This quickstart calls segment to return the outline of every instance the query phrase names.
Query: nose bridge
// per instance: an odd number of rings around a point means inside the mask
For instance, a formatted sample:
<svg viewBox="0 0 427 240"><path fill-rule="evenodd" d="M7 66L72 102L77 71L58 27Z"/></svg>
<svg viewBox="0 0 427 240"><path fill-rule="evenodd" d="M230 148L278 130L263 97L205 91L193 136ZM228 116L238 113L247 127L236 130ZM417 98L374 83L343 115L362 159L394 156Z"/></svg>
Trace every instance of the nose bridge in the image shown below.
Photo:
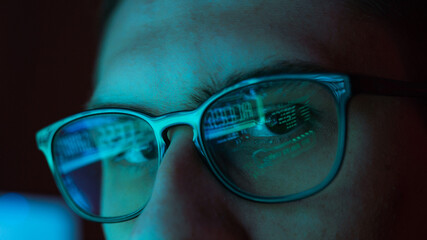
<svg viewBox="0 0 427 240"><path fill-rule="evenodd" d="M132 229L133 235L139 239L169 239L205 239L207 232L211 234L213 239L248 239L246 230L236 214L231 208L230 199L223 194L229 194L208 170L210 169L200 161L200 157L192 145L188 129L178 128L174 132L168 149L163 156L162 163L157 172L150 199L143 211L138 217ZM199 118L192 114L181 113L168 115L158 122L158 127L164 131L172 127L180 125L189 125L196 129Z"/></svg>

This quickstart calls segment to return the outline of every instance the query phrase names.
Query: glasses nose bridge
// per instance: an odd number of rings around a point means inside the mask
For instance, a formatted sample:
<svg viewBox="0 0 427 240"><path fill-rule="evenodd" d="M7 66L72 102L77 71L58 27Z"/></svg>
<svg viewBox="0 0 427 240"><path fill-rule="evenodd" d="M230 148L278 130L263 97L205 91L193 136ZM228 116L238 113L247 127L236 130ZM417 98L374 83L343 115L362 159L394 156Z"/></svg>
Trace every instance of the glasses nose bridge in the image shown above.
<svg viewBox="0 0 427 240"><path fill-rule="evenodd" d="M193 130L193 141L198 148L199 146L198 138L200 126L201 112L196 110L191 111L186 111L170 113L159 117L154 120L155 127L158 129L157 135L163 140L167 140L168 142L167 134L167 130L175 126L185 125L190 126Z"/></svg>
<svg viewBox="0 0 427 240"><path fill-rule="evenodd" d="M190 126L193 130L193 135L192 140L195 146L199 153L203 156L205 155L199 135L200 131L200 123L203 113L203 109L194 109L196 110L170 113L162 116L160 116L153 121L153 124L156 129L158 129L156 133L160 146L159 165L163 158L165 152L169 143L169 139L167 135L167 130L175 126L185 125Z"/></svg>

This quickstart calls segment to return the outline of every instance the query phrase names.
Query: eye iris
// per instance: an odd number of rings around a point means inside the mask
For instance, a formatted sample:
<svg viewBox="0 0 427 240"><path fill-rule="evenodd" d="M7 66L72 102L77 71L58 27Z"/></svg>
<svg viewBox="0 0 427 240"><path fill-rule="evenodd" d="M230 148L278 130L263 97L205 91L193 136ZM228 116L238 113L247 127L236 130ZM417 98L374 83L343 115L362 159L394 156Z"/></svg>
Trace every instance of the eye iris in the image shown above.
<svg viewBox="0 0 427 240"><path fill-rule="evenodd" d="M306 105L298 104L292 104L294 105L284 107L274 111L269 112L265 114L265 124L268 129L272 132L278 134L284 134L290 131L296 127L302 122L310 119L310 111Z"/></svg>

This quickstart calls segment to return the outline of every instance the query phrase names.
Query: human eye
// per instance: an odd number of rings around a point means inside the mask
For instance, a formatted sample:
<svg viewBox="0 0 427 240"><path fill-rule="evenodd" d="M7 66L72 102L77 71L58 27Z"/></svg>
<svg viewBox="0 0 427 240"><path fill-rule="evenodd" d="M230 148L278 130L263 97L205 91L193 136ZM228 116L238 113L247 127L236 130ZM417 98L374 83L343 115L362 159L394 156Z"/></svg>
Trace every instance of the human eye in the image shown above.
<svg viewBox="0 0 427 240"><path fill-rule="evenodd" d="M112 159L115 163L120 164L124 166L131 167L142 167L149 162L157 160L157 154L156 145L154 141L150 141L142 144L133 144L128 146L119 153Z"/></svg>
<svg viewBox="0 0 427 240"><path fill-rule="evenodd" d="M259 119L256 126L247 130L248 134L253 137L263 137L265 138L282 136L290 136L295 135L295 132L312 128L317 121L317 119L320 115L318 110L310 106L308 101L304 103L276 103L264 107L262 115Z"/></svg>
<svg viewBox="0 0 427 240"><path fill-rule="evenodd" d="M211 109L206 115L205 128L205 136L210 139L218 143L239 144L239 147L249 147L252 143L256 148L261 145L280 142L294 138L314 128L319 122L320 115L321 110L317 109L311 105L310 100L303 100L299 99L292 101L277 100L273 101L263 101L262 96L256 96L252 98L245 98L245 101L229 101L233 99L228 99L227 103Z"/></svg>

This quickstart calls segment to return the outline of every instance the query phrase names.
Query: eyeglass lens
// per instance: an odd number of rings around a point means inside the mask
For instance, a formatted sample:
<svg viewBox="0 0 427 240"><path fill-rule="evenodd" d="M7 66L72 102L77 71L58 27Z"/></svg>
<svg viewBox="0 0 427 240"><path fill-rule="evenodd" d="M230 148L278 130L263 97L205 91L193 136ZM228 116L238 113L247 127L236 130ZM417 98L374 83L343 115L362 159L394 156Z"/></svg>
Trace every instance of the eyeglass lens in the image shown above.
<svg viewBox="0 0 427 240"><path fill-rule="evenodd" d="M315 82L286 80L260 83L241 88L223 95L207 108L202 118L201 128L202 140L210 161L228 183L241 191L254 195L265 197L277 197L301 192L314 187L321 183L330 172L336 157L338 142L338 115L334 98L327 88ZM81 209L92 216L117 217L131 214L145 206L150 198L158 167L158 146L152 127L143 119L131 115L116 113L104 113L78 119L62 127L56 134L52 143L53 156L63 186L71 200Z"/></svg>
<svg viewBox="0 0 427 240"><path fill-rule="evenodd" d="M70 198L84 211L94 216L111 217L116 217L131 214L145 205L150 197L158 166L158 160L157 144L153 130L148 123L139 118L124 114L100 114L79 119L63 127L55 136L52 147L56 163L64 186Z"/></svg>
<svg viewBox="0 0 427 240"><path fill-rule="evenodd" d="M303 192L320 184L331 171L337 153L338 139L338 118L337 109L334 98L327 88L315 82L297 80L299 81L276 81L260 83L236 90L217 100L204 115L203 121L203 138L209 158L214 161L214 165L222 174L228 183L243 192L253 195L264 197L280 197Z"/></svg>

